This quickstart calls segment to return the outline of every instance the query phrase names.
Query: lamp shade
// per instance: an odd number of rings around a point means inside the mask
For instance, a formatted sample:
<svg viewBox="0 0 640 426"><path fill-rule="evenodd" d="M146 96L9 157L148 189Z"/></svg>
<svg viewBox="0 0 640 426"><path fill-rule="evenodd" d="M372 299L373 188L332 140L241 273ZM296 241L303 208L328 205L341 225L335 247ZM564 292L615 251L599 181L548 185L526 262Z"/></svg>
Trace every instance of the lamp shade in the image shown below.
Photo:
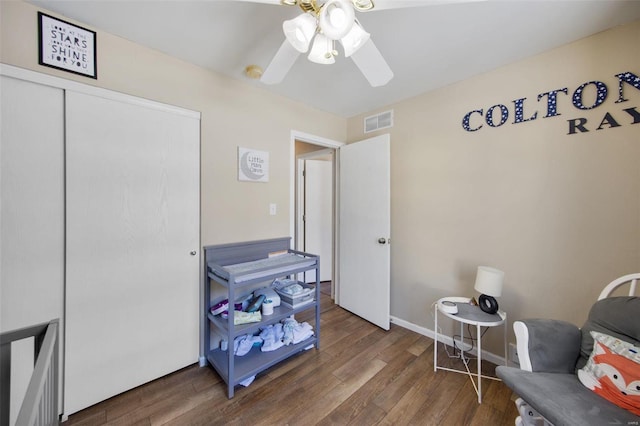
<svg viewBox="0 0 640 426"><path fill-rule="evenodd" d="M313 62L320 64L331 64L335 63L335 59L333 55L333 41L320 33L316 35L314 40L313 45L309 54L308 59Z"/></svg>
<svg viewBox="0 0 640 426"><path fill-rule="evenodd" d="M340 41L344 49L345 57L349 57L359 49L365 43L369 40L370 34L365 31L359 24L357 19L348 34L343 37Z"/></svg>
<svg viewBox="0 0 640 426"><path fill-rule="evenodd" d="M283 31L290 44L297 50L302 53L307 52L312 39L316 31L317 26L316 19L310 13L303 13L295 18L283 22Z"/></svg>
<svg viewBox="0 0 640 426"><path fill-rule="evenodd" d="M345 36L351 29L354 24L355 14L352 4L346 0L328 0L322 7L319 13L319 26L325 36L333 40L338 40Z"/></svg>
<svg viewBox="0 0 640 426"><path fill-rule="evenodd" d="M504 278L504 272L495 268L484 266L479 266L477 270L476 280L474 288L479 293L495 297L501 297Z"/></svg>

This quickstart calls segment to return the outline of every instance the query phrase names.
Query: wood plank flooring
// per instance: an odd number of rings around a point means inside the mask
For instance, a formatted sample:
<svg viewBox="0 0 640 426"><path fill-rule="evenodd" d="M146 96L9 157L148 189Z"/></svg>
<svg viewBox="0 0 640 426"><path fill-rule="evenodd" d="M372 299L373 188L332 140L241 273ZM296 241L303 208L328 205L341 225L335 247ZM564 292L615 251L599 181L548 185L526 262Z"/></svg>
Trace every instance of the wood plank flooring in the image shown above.
<svg viewBox="0 0 640 426"><path fill-rule="evenodd" d="M212 368L193 365L117 396L72 415L64 425L361 425L512 425L517 414L511 391L499 381L483 380L483 404L478 404L473 386L467 376L445 371L433 372L433 340L395 325L386 332L335 305L328 295L323 294L321 301L321 348L307 351L265 371L248 388L238 387L232 400L227 399L225 384ZM460 368L458 360L449 359L444 351L440 350L439 364ZM483 370L492 375L495 366L483 361ZM314 322L310 313L296 317L300 321Z"/></svg>

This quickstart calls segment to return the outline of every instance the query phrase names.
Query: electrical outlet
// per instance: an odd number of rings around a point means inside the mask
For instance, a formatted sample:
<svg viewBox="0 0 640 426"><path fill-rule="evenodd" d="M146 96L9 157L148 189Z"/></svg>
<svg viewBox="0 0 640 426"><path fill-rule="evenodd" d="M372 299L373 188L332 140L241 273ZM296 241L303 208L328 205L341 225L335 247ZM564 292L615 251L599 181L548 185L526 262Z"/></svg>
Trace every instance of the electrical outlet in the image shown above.
<svg viewBox="0 0 640 426"><path fill-rule="evenodd" d="M519 361L516 343L509 343L509 361L519 365Z"/></svg>
<svg viewBox="0 0 640 426"><path fill-rule="evenodd" d="M277 204L273 203L272 202L269 206L270 215L276 215L277 211Z"/></svg>

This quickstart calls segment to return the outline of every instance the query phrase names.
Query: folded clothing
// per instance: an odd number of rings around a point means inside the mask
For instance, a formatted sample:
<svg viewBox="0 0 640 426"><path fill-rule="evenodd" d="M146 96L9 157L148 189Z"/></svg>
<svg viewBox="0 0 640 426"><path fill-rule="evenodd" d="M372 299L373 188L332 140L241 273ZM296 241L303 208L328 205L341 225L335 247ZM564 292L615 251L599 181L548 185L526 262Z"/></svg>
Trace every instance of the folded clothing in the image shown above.
<svg viewBox="0 0 640 426"><path fill-rule="evenodd" d="M274 280L270 287L272 287L278 291L292 284L294 284L298 283L298 281L293 279L284 278L282 279L278 279Z"/></svg>
<svg viewBox="0 0 640 426"><path fill-rule="evenodd" d="M313 329L309 323L305 322L300 324L296 327L294 327L293 332L293 339L292 343L295 344L299 343L305 340L314 335Z"/></svg>
<svg viewBox="0 0 640 426"><path fill-rule="evenodd" d="M234 325L244 324L256 322L260 322L262 318L260 311L250 312L234 311Z"/></svg>
<svg viewBox="0 0 640 426"><path fill-rule="evenodd" d="M305 340L314 335L312 326L308 322L298 323L294 318L288 318L278 323L261 328L259 335L254 335L248 334L236 337L234 341L234 354L238 356L244 356L255 346L260 346L263 352L275 351L285 345L296 344Z"/></svg>
<svg viewBox="0 0 640 426"><path fill-rule="evenodd" d="M259 336L255 336L247 334L247 335L238 336L234 341L234 355L240 356L244 356L250 351L253 346L258 346L262 344L262 340Z"/></svg>
<svg viewBox="0 0 640 426"><path fill-rule="evenodd" d="M296 283L287 286L280 289L281 292L290 295L294 295L302 293L304 289L300 284Z"/></svg>
<svg viewBox="0 0 640 426"><path fill-rule="evenodd" d="M270 325L262 329L261 333L259 335L263 342L261 349L264 352L273 351L278 349L284 345L282 339L284 335L283 328L282 324L279 323L274 325Z"/></svg>
<svg viewBox="0 0 640 426"><path fill-rule="evenodd" d="M283 345L295 344L299 343L314 335L312 326L306 322L302 323L298 323L294 318L288 318L283 321Z"/></svg>
<svg viewBox="0 0 640 426"><path fill-rule="evenodd" d="M252 384L256 377L257 376L253 375L244 380L238 383L241 385L245 387L247 387Z"/></svg>

